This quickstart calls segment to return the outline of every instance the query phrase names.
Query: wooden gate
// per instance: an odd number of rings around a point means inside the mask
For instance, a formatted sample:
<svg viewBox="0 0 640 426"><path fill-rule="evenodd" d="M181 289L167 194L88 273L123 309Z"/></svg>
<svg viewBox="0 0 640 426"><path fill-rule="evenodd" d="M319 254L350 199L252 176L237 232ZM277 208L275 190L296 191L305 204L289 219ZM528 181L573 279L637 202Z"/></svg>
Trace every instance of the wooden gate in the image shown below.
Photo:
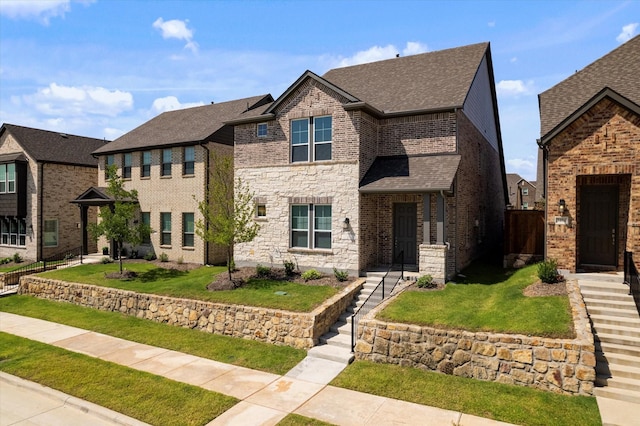
<svg viewBox="0 0 640 426"><path fill-rule="evenodd" d="M518 258L527 260L541 258L544 254L544 211L534 210L506 210L505 213L504 253L506 266L511 266L514 260Z"/></svg>

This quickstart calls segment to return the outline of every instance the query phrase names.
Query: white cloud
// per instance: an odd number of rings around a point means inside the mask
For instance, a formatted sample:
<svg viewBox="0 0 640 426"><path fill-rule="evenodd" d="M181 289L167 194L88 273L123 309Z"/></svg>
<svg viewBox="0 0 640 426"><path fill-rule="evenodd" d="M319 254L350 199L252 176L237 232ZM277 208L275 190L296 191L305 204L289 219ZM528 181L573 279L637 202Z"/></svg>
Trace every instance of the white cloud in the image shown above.
<svg viewBox="0 0 640 426"><path fill-rule="evenodd" d="M152 105L152 109L155 114L158 114L166 111L170 111L187 108L199 106L203 106L205 104L203 102L191 103L180 103L176 96L166 96L168 97L158 98L154 100Z"/></svg>
<svg viewBox="0 0 640 426"><path fill-rule="evenodd" d="M183 48L190 50L195 53L198 51L198 44L193 39L194 30L187 28L188 19L184 21L178 20L172 20L164 21L162 17L159 17L153 24L153 28L159 29L164 39L169 39L173 38L187 42Z"/></svg>
<svg viewBox="0 0 640 426"><path fill-rule="evenodd" d="M399 54L400 52L396 46L390 44L386 46L374 46L364 51L360 51L350 57L344 58L338 61L337 67L343 67L373 62L392 58ZM412 55L426 52L428 50L427 45L417 42L407 42L406 46L402 51L402 55Z"/></svg>
<svg viewBox="0 0 640 426"><path fill-rule="evenodd" d="M620 43L624 43L632 38L637 34L637 30L639 25L639 23L631 23L622 27L622 31L616 38L616 40Z"/></svg>
<svg viewBox="0 0 640 426"><path fill-rule="evenodd" d="M536 165L535 161L531 159L514 158L506 160L506 168L507 173L516 173L528 180L536 180Z"/></svg>
<svg viewBox="0 0 640 426"><path fill-rule="evenodd" d="M510 60L511 63L513 63L517 62L518 58L514 56L514 58L513 56Z"/></svg>
<svg viewBox="0 0 640 426"><path fill-rule="evenodd" d="M497 94L501 96L510 97L517 97L521 95L528 95L533 93L533 81L525 82L521 80L503 80L498 82L496 86Z"/></svg>
<svg viewBox="0 0 640 426"><path fill-rule="evenodd" d="M58 85L52 82L50 85L39 90L34 95L24 95L22 99L24 103L49 116L70 116L81 117L89 115L94 115L115 117L122 112L133 108L133 97L131 93L118 90L109 90L102 87L82 86L78 87Z"/></svg>
<svg viewBox="0 0 640 426"><path fill-rule="evenodd" d="M2 0L0 3L0 15L6 16L12 19L34 19L48 26L50 18L60 17L64 17L65 13L69 12L71 8L71 0ZM91 3L93 0L84 0L83 3Z"/></svg>
<svg viewBox="0 0 640 426"><path fill-rule="evenodd" d="M487 25L492 28L495 27L496 23L495 21L489 21Z"/></svg>

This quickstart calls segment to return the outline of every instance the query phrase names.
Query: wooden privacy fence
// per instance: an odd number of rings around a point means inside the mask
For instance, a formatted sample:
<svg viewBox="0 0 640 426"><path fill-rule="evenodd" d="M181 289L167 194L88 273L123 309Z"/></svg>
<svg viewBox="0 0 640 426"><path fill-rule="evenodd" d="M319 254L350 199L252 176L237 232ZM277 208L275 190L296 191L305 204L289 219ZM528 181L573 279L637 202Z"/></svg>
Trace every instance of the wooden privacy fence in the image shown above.
<svg viewBox="0 0 640 426"><path fill-rule="evenodd" d="M532 260L536 260L541 259L544 254L544 211L534 210L505 210L505 237L504 244L505 266L512 266L517 259L521 259L526 263Z"/></svg>

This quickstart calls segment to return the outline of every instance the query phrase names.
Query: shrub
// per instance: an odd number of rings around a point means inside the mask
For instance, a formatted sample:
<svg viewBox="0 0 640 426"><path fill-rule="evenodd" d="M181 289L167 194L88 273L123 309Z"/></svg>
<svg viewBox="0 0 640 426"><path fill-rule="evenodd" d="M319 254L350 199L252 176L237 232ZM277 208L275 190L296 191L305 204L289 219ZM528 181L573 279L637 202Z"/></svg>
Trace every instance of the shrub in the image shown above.
<svg viewBox="0 0 640 426"><path fill-rule="evenodd" d="M333 269L334 275L338 281L343 282L347 280L348 278L348 272L339 270L334 267Z"/></svg>
<svg viewBox="0 0 640 426"><path fill-rule="evenodd" d="M286 276L290 276L294 274L295 267L295 263L293 261L289 260L285 260L283 263L285 271Z"/></svg>
<svg viewBox="0 0 640 426"><path fill-rule="evenodd" d="M12 260L13 258L14 263L20 263L24 260L23 259L20 255L20 254L16 252L13 256Z"/></svg>
<svg viewBox="0 0 640 426"><path fill-rule="evenodd" d="M183 264L184 262L184 260L182 256L181 256L177 259L176 263L177 261L177 264Z"/></svg>
<svg viewBox="0 0 640 426"><path fill-rule="evenodd" d="M112 262L112 261L108 256L107 258L106 256L101 258L101 263L104 264L108 264Z"/></svg>
<svg viewBox="0 0 640 426"><path fill-rule="evenodd" d="M168 262L169 260L168 255L166 253L162 252L159 256L159 260L162 262Z"/></svg>
<svg viewBox="0 0 640 426"><path fill-rule="evenodd" d="M302 273L301 277L306 281L318 279L322 277L321 273L314 269L310 269Z"/></svg>
<svg viewBox="0 0 640 426"><path fill-rule="evenodd" d="M417 287L422 288L433 288L437 287L437 283L433 282L433 278L431 275L427 274L427 275L420 276L416 282Z"/></svg>
<svg viewBox="0 0 640 426"><path fill-rule="evenodd" d="M156 259L156 256L154 252L153 251L149 251L144 255L144 259L148 261L152 261Z"/></svg>
<svg viewBox="0 0 640 426"><path fill-rule="evenodd" d="M558 273L557 266L557 261L554 259L548 259L538 264L537 269L537 274L539 279L544 283L551 284L556 283L562 280L562 276Z"/></svg>
<svg viewBox="0 0 640 426"><path fill-rule="evenodd" d="M256 273L257 277L262 278L266 278L270 276L271 272L271 268L267 266L265 266L258 264L256 267Z"/></svg>

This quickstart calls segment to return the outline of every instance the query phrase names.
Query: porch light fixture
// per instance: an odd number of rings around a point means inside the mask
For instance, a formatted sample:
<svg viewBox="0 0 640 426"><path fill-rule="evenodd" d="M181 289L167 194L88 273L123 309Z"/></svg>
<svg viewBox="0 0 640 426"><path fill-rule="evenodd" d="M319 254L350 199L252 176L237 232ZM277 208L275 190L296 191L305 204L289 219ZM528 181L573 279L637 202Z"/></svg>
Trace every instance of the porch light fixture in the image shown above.
<svg viewBox="0 0 640 426"><path fill-rule="evenodd" d="M349 218L345 218L342 225L342 229L344 230L348 230L349 228L350 221Z"/></svg>
<svg viewBox="0 0 640 426"><path fill-rule="evenodd" d="M566 203L564 199L560 199L559 202L558 206L558 210L560 215L564 215L564 214L566 210Z"/></svg>

